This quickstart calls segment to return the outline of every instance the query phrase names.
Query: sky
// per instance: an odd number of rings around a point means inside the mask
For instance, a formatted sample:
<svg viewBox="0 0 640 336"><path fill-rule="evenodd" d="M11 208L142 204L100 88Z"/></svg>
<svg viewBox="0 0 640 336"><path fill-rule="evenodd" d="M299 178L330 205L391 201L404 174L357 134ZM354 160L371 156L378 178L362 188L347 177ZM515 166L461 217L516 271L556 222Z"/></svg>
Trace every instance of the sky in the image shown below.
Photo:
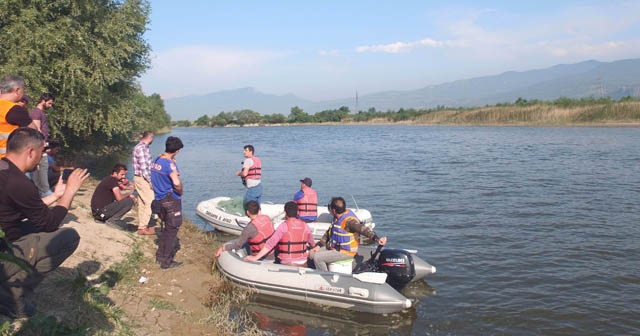
<svg viewBox="0 0 640 336"><path fill-rule="evenodd" d="M181 1L150 0L151 16L145 38L151 47L151 68L139 79L145 94L158 93L165 99L251 87L262 93L281 95L290 94L314 101L345 98L385 91L412 90L462 79L494 75L509 71L524 71L591 60L607 62L640 57L640 0L578 1L453 1L410 0L388 1L334 0L312 1L185 0Z"/></svg>

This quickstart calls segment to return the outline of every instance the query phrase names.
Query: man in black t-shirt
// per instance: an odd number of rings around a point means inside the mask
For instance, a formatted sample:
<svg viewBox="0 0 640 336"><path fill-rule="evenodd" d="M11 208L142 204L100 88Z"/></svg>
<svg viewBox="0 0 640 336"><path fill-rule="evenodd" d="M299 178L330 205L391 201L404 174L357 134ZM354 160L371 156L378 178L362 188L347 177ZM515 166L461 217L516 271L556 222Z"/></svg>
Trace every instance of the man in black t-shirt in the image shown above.
<svg viewBox="0 0 640 336"><path fill-rule="evenodd" d="M0 314L12 317L27 317L35 315L35 307L30 300L30 296L45 274L55 269L73 253L79 244L80 237L73 228L60 228L61 224L65 217L76 193L88 176L86 169L76 169L70 175L66 183L59 183L51 195L41 198L37 188L24 174L35 170L44 149L44 138L41 133L32 128L22 127L13 131L8 138L6 157L0 160L0 226L6 235L7 242L2 241L1 253L5 256L12 255L24 262L28 271L9 260L0 259ZM48 207L56 202L56 206Z"/></svg>
<svg viewBox="0 0 640 336"><path fill-rule="evenodd" d="M114 226L120 227L117 222L134 206L134 196L131 194L123 194L119 186L119 182L126 177L127 170L125 165L118 163L114 167L111 174L103 179L96 188L91 200L91 207L94 218L99 221Z"/></svg>

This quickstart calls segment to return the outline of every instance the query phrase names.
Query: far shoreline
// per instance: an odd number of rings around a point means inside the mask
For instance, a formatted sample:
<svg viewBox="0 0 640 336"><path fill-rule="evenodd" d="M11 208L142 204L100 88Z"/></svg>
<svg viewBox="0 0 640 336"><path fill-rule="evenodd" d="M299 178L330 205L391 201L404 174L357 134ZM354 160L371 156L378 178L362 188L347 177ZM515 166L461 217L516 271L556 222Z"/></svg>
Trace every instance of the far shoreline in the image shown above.
<svg viewBox="0 0 640 336"><path fill-rule="evenodd" d="M640 127L640 100L632 99L623 99L619 101L585 99L581 100L560 100L556 102L523 103L467 108L407 109L383 112L377 111L361 111L352 115L343 110L323 111L313 115L298 111L297 114L292 113L289 117L279 114L278 123L273 115L261 115L257 112L241 114L246 111L224 112L212 117L204 115L195 121L182 120L173 122L174 127L233 127L282 126L389 125L483 127Z"/></svg>
<svg viewBox="0 0 640 336"><path fill-rule="evenodd" d="M214 126L174 126L171 128L231 128L254 127L286 127L309 126L370 126L374 125L389 126L415 126L438 127L538 127L559 128L568 127L585 128L589 127L606 128L640 128L640 121L634 121L632 122L611 122L589 123L573 123L559 124L537 123L443 123L406 122L336 122L314 123L290 123L268 124L252 124L236 125Z"/></svg>

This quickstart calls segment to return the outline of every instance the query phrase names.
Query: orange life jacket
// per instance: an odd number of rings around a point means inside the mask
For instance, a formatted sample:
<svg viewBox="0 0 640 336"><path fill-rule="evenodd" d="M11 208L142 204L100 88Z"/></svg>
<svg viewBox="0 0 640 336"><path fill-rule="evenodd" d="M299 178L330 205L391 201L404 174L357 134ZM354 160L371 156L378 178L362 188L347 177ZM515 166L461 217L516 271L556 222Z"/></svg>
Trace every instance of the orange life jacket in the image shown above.
<svg viewBox="0 0 640 336"><path fill-rule="evenodd" d="M278 255L278 259L301 259L307 257L308 243L306 238L309 232L307 229L307 224L303 221L297 218L288 218L282 225L287 225L287 231L281 238L277 245Z"/></svg>
<svg viewBox="0 0 640 336"><path fill-rule="evenodd" d="M256 255L264 246L266 241L271 237L275 230L272 222L269 217L265 215L260 214L253 218L251 222L258 230L258 234L253 238L249 239L249 243L252 255Z"/></svg>
<svg viewBox="0 0 640 336"><path fill-rule="evenodd" d="M250 158L253 160L253 165L249 168L248 173L246 177L248 179L260 179L261 177L261 161L259 158L254 156L254 157Z"/></svg>
<svg viewBox="0 0 640 336"><path fill-rule="evenodd" d="M11 109L18 104L10 101L4 100L0 100L0 158L5 157L6 153L7 140L11 132L19 127L19 126L8 123L6 119L6 116Z"/></svg>
<svg viewBox="0 0 640 336"><path fill-rule="evenodd" d="M330 228L330 234L327 246L330 249L336 250L350 256L355 256L358 249L358 234L347 231L346 227L347 219L352 218L358 220L356 215L350 210L349 210L337 220L334 219Z"/></svg>
<svg viewBox="0 0 640 336"><path fill-rule="evenodd" d="M310 188L303 189L304 196L300 199L295 202L298 204L298 216L303 217L308 216L312 216L317 217L317 209L318 203L317 194L315 190Z"/></svg>

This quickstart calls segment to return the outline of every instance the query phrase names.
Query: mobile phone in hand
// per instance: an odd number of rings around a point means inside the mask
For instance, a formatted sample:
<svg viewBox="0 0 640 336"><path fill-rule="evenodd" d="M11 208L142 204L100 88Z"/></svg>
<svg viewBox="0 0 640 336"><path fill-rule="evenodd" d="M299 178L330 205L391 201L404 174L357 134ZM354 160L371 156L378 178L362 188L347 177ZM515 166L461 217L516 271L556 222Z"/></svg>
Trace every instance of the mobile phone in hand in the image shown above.
<svg viewBox="0 0 640 336"><path fill-rule="evenodd" d="M69 176L73 171L73 169L64 169L62 173L62 179L65 183L67 181Z"/></svg>

